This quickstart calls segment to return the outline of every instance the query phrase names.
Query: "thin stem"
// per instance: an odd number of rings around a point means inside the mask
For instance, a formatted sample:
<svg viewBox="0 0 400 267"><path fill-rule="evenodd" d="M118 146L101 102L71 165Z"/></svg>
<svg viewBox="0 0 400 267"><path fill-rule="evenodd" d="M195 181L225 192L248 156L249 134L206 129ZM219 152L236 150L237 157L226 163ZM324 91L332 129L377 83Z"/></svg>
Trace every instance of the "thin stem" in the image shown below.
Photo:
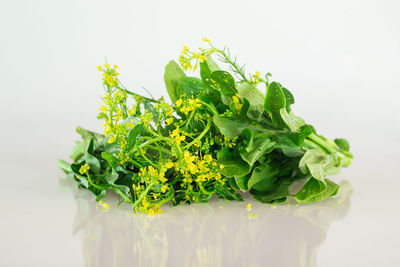
<svg viewBox="0 0 400 267"><path fill-rule="evenodd" d="M104 186L97 185L92 181L90 176L87 172L87 177L89 184L98 189L102 190L106 190L110 187L102 187Z"/></svg>
<svg viewBox="0 0 400 267"><path fill-rule="evenodd" d="M209 119L207 124L205 128L196 139L195 139L183 148L185 148L186 149L198 142L200 141L209 130L211 126L212 119Z"/></svg>
<svg viewBox="0 0 400 267"><path fill-rule="evenodd" d="M154 184L156 182L151 182L142 193L138 199L133 203L132 207L135 208L141 201L151 188Z"/></svg>
<svg viewBox="0 0 400 267"><path fill-rule="evenodd" d="M139 97L144 99L150 102L157 103L161 102L157 100L151 98L145 97L141 95L128 90L122 83L118 78L118 83L123 87L117 87L122 90L123 90L128 94L130 95Z"/></svg>
<svg viewBox="0 0 400 267"><path fill-rule="evenodd" d="M207 107L212 113L214 115L218 115L218 112L215 107L212 106L203 101L200 100L199 102L203 105Z"/></svg>

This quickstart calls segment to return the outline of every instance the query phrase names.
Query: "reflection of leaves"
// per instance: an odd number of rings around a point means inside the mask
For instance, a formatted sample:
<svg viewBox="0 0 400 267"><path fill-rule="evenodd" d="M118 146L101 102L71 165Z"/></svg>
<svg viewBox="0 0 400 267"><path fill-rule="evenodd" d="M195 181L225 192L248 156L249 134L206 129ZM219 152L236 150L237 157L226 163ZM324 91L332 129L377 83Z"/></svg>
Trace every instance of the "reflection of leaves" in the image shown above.
<svg viewBox="0 0 400 267"><path fill-rule="evenodd" d="M257 220L248 220L244 202L225 204L224 200L215 199L205 204L170 208L164 207L164 214L153 216L132 216L129 206L116 207L118 202L114 195L110 195L103 200L111 205L108 211L97 208L92 196L81 190L77 190L74 184L68 183L66 188L75 192L77 208L72 231L82 237L85 262L97 262L99 267L106 267L113 263L117 266L185 266L189 261L192 266L235 266L245 254L252 266L263 266L259 259L272 258L277 266L312 266L319 247L326 237L331 222L346 215L350 205L351 190L348 183L341 183L341 189L336 197L314 204L297 206L279 205L273 210L261 204L253 203L252 212L258 214ZM271 240L275 240L274 246L267 250L259 250L260 247L269 247ZM107 253L104 253L104 244L114 244L107 247ZM60 180L60 184L66 182L72 180ZM249 201L248 194L244 200Z"/></svg>

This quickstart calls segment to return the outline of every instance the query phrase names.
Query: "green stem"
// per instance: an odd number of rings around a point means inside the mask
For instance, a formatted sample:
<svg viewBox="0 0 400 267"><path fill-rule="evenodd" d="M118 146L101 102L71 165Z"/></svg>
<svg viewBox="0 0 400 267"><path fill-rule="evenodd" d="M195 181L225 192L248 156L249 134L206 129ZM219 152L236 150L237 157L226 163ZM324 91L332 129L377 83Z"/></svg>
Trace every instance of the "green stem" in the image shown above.
<svg viewBox="0 0 400 267"><path fill-rule="evenodd" d="M174 194L174 193L175 192L171 191L168 197L161 200L155 203L150 204L149 206L152 206L150 207L157 205L159 205L160 206L169 201L173 198Z"/></svg>
<svg viewBox="0 0 400 267"><path fill-rule="evenodd" d="M158 146L158 147L152 145L148 145L149 148L156 150L158 150L166 154L167 154L171 155L171 151L163 147Z"/></svg>
<svg viewBox="0 0 400 267"><path fill-rule="evenodd" d="M119 89L123 90L128 94L130 95L139 97L144 99L150 102L157 103L161 102L157 100L151 98L145 97L141 95L128 90L121 82L119 79L118 82L122 87L122 88L118 86Z"/></svg>
<svg viewBox="0 0 400 267"><path fill-rule="evenodd" d="M214 194L214 191L210 192L205 189L202 184L203 183L198 183L199 187L204 194L206 195L210 195Z"/></svg>
<svg viewBox="0 0 400 267"><path fill-rule="evenodd" d="M196 109L195 109L193 110L192 111L187 121L186 122L185 126L184 126L186 130L195 113Z"/></svg>
<svg viewBox="0 0 400 267"><path fill-rule="evenodd" d="M333 153L337 151L337 149L332 147L331 145L326 142L320 137L317 135L313 133L308 136L309 139L318 145L322 148L329 153Z"/></svg>
<svg viewBox="0 0 400 267"><path fill-rule="evenodd" d="M215 107L212 106L203 101L200 100L200 103L205 106L211 111L213 115L217 115L219 114Z"/></svg>
<svg viewBox="0 0 400 267"><path fill-rule="evenodd" d="M195 139L190 143L183 148L187 149L188 148L202 139L207 132L208 132L210 128L212 123L212 119L209 119L207 124L205 128L196 139Z"/></svg>
<svg viewBox="0 0 400 267"><path fill-rule="evenodd" d="M150 159L149 160L140 148L139 151L139 152L144 159L152 165L152 166L157 167L156 164L154 164Z"/></svg>
<svg viewBox="0 0 400 267"><path fill-rule="evenodd" d="M230 58L223 50L216 49L216 51L222 55L225 59L235 70L243 79L245 81L250 84L252 84L248 80L243 72Z"/></svg>
<svg viewBox="0 0 400 267"><path fill-rule="evenodd" d="M132 207L134 208L141 202L145 195L147 195L148 192L154 184L154 182L153 182L151 183L150 183L142 193L138 199L133 203Z"/></svg>
<svg viewBox="0 0 400 267"><path fill-rule="evenodd" d="M89 184L98 189L102 190L106 190L110 187L105 187L98 185L95 184L92 180L89 174L87 174L87 177Z"/></svg>

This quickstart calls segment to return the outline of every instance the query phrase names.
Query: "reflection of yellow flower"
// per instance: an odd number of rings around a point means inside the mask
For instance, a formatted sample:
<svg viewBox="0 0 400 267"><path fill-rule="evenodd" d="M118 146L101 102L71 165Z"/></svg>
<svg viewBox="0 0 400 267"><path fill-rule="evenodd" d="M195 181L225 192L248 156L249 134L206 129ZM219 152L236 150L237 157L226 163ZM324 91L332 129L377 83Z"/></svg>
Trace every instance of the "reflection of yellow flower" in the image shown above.
<svg viewBox="0 0 400 267"><path fill-rule="evenodd" d="M246 205L246 209L249 211L251 211L252 205L251 203L250 203Z"/></svg>
<svg viewBox="0 0 400 267"><path fill-rule="evenodd" d="M209 43L210 43L210 40L206 38L202 38L203 41Z"/></svg>

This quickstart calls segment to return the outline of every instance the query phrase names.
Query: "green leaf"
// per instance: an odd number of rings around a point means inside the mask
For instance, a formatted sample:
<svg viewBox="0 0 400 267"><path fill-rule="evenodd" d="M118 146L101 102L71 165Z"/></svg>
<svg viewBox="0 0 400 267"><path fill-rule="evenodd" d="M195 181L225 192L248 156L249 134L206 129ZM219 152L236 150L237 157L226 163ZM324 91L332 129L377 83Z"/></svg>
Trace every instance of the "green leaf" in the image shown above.
<svg viewBox="0 0 400 267"><path fill-rule="evenodd" d="M305 125L305 121L301 118L294 115L291 111L289 114L285 108L281 108L280 111L280 116L289 129L295 132L297 132L300 128L301 127Z"/></svg>
<svg viewBox="0 0 400 267"><path fill-rule="evenodd" d="M250 171L251 170L250 165L241 159L240 155L237 154L232 152L227 151L223 151L219 153L218 158L219 164L221 164L224 166L221 170L221 173L228 178L236 176L240 177L241 176L247 175Z"/></svg>
<svg viewBox="0 0 400 267"><path fill-rule="evenodd" d="M171 60L166 66L165 68L164 77L165 86L169 96L173 103L174 103L179 99L179 95L176 92L179 81L182 77L186 77L185 73L183 71L180 67L176 62Z"/></svg>
<svg viewBox="0 0 400 267"><path fill-rule="evenodd" d="M102 152L101 155L102 158L108 162L108 164L113 168L111 169L116 169L119 164L119 160L113 156L113 155L106 152Z"/></svg>
<svg viewBox="0 0 400 267"><path fill-rule="evenodd" d="M211 76L212 80L213 80L220 85L220 89L223 94L231 96L235 95L237 92L235 81L231 74L225 71L222 70L212 71Z"/></svg>
<svg viewBox="0 0 400 267"><path fill-rule="evenodd" d="M240 135L243 139L241 142L241 144L245 146L245 151L248 152L252 151L254 148L253 144L254 136L254 132L253 130L249 128L245 128Z"/></svg>
<svg viewBox="0 0 400 267"><path fill-rule="evenodd" d="M182 77L181 79L180 77L176 90L177 94L177 98L180 98L180 96L185 94L189 98L193 97L196 98L199 94L203 93L207 94L207 93L210 89L201 79L194 77Z"/></svg>
<svg viewBox="0 0 400 267"><path fill-rule="evenodd" d="M71 167L71 165L67 162L63 160L59 160L57 163L57 166L66 173L68 174L68 173L72 172Z"/></svg>
<svg viewBox="0 0 400 267"><path fill-rule="evenodd" d="M144 127L145 126L141 123L136 125L135 126L135 127L129 131L128 137L127 140L127 147L132 148L135 146L136 142L142 131Z"/></svg>
<svg viewBox="0 0 400 267"><path fill-rule="evenodd" d="M276 127L281 127L279 128L285 127L285 124L281 117L281 113L280 111L283 107L286 111L286 101L285 96L280 85L276 82L272 82L268 85L267 90L264 106L264 110L268 113L271 118L273 123Z"/></svg>
<svg viewBox="0 0 400 267"><path fill-rule="evenodd" d="M265 134L257 134L253 139L252 145L248 146L247 150L240 152L240 154L243 160L245 160L251 167L264 153L268 153L272 151L275 143Z"/></svg>
<svg viewBox="0 0 400 267"><path fill-rule="evenodd" d="M350 145L348 141L346 139L342 138L338 138L334 140L337 146L341 149L345 151L349 151L350 149Z"/></svg>
<svg viewBox="0 0 400 267"><path fill-rule="evenodd" d="M211 73L220 69L216 63L214 62L210 56L207 56L207 59L204 61L200 63L200 75L202 80L208 85L212 86L212 82Z"/></svg>
<svg viewBox="0 0 400 267"><path fill-rule="evenodd" d="M85 152L85 146L83 142L78 141L74 143L76 144L75 145L72 150L70 154L70 158L74 161L72 162L78 162L84 156Z"/></svg>
<svg viewBox="0 0 400 267"><path fill-rule="evenodd" d="M243 198L241 194L235 193L233 189L225 186L221 186L223 187L218 187L216 190L217 195L221 198L227 199L228 200L232 200L243 201Z"/></svg>
<svg viewBox="0 0 400 267"><path fill-rule="evenodd" d="M247 175L238 177L236 175L234 178L238 187L239 187L239 189L247 191L248 189L249 191L248 185L248 181L250 178L250 174Z"/></svg>
<svg viewBox="0 0 400 267"><path fill-rule="evenodd" d="M259 120L264 110L264 106L265 98L263 94L256 88L250 84L246 82L242 82L238 87L238 93L240 97L245 99L249 102L250 106L247 112L248 119L249 118L253 120Z"/></svg>
<svg viewBox="0 0 400 267"><path fill-rule="evenodd" d="M339 187L340 186L328 179L325 179L325 182L322 182L316 179L311 178L304 186L294 197L297 202L302 203L311 203L315 202L320 201L329 197L337 194Z"/></svg>
<svg viewBox="0 0 400 267"><path fill-rule="evenodd" d="M278 137L275 147L276 149L280 149L285 156L292 157L299 157L304 155L305 151L293 141L289 134L285 134L287 135L282 135Z"/></svg>
<svg viewBox="0 0 400 267"><path fill-rule="evenodd" d="M314 128L310 125L304 125L302 126L301 126L298 132L293 132L288 134L289 137L293 140L296 145L301 146L304 144L305 138L314 132L315 132Z"/></svg>
<svg viewBox="0 0 400 267"><path fill-rule="evenodd" d="M114 185L115 181L117 181L118 177L119 177L117 173L109 173L107 174L103 177L105 181L106 179L107 183Z"/></svg>
<svg viewBox="0 0 400 267"><path fill-rule="evenodd" d="M218 70L211 73L211 77L213 81L217 84L220 90L222 102L226 105L230 105L228 104L232 102L232 96L236 95L237 91L235 81L234 79L228 72L220 70Z"/></svg>
<svg viewBox="0 0 400 267"><path fill-rule="evenodd" d="M244 129L248 127L248 124L246 124L237 120L233 120L215 115L213 119L214 124L219 128L223 135L229 138L232 138L241 134L243 130Z"/></svg>
<svg viewBox="0 0 400 267"><path fill-rule="evenodd" d="M231 188L235 190L239 190L240 189L238 185L237 184L235 179L229 179L228 182L229 180L229 184Z"/></svg>
<svg viewBox="0 0 400 267"><path fill-rule="evenodd" d="M299 167L301 171L305 174L306 174L310 173L314 178L322 182L324 182L327 172L328 168L331 167L332 161L331 163L332 158L328 155L322 151L318 149L309 149L304 155L301 159L299 163Z"/></svg>
<svg viewBox="0 0 400 267"><path fill-rule="evenodd" d="M101 190L100 192L96 197L96 202L97 202L103 199L106 195L106 190Z"/></svg>
<svg viewBox="0 0 400 267"><path fill-rule="evenodd" d="M279 172L279 169L275 166L269 165L271 164L264 163L264 164L255 168L254 169L250 178L248 181L248 188L252 188L256 190L261 192L270 190L273 186L276 180L276 176Z"/></svg>
<svg viewBox="0 0 400 267"><path fill-rule="evenodd" d="M291 110L290 105L295 103L294 97L293 96L291 92L287 89L283 87L282 86L282 90L285 96L286 102L286 109L289 113Z"/></svg>
<svg viewBox="0 0 400 267"><path fill-rule="evenodd" d="M279 179L274 185L271 189L265 192L260 192L253 189L250 190L250 192L256 200L260 201L259 202L271 204L274 203L280 203L286 201L288 196L289 196L289 187L292 183L290 179Z"/></svg>

